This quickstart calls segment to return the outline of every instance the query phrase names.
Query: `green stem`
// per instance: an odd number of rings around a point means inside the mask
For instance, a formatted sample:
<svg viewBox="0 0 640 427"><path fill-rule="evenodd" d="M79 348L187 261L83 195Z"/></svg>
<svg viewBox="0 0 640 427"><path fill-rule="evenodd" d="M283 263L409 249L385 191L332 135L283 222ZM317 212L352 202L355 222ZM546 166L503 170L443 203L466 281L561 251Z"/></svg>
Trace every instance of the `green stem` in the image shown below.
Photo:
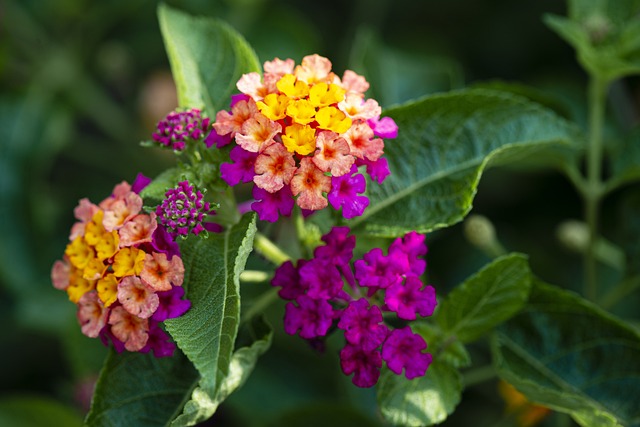
<svg viewBox="0 0 640 427"><path fill-rule="evenodd" d="M245 270L240 273L240 281L250 283L259 283L264 282L268 280L270 276L268 273L262 271L252 270Z"/></svg>
<svg viewBox="0 0 640 427"><path fill-rule="evenodd" d="M589 86L589 141L587 149L587 185L584 193L585 201L585 221L588 227L589 237L584 265L585 273L585 287L584 292L586 297L592 300L597 300L597 264L595 254L595 249L598 231L599 212L602 193L602 153L603 127L606 95L609 81L598 76L592 76Z"/></svg>
<svg viewBox="0 0 640 427"><path fill-rule="evenodd" d="M261 233L256 233L254 241L254 246L255 250L271 262L276 265L280 265L285 262L292 258L284 252L274 243Z"/></svg>
<svg viewBox="0 0 640 427"><path fill-rule="evenodd" d="M463 373L463 383L465 388L479 384L493 379L497 377L496 371L493 365L487 365L472 369L471 369Z"/></svg>

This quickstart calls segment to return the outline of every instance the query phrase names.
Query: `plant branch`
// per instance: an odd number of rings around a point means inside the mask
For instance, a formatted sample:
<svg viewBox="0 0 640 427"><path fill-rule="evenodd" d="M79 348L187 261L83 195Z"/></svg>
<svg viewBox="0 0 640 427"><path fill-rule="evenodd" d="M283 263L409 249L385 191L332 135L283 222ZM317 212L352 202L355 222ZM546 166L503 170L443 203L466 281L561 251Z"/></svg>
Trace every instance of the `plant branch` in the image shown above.
<svg viewBox="0 0 640 427"><path fill-rule="evenodd" d="M254 246L255 250L275 265L279 265L291 259L291 257L281 250L277 245L262 234L258 232L255 236L254 242Z"/></svg>
<svg viewBox="0 0 640 427"><path fill-rule="evenodd" d="M592 300L596 300L598 291L597 286L597 264L595 250L598 232L599 211L602 194L602 157L603 129L606 95L609 82L600 76L592 75L589 86L589 140L587 150L587 162L586 166L587 184L584 194L585 202L585 219L589 232L584 264L585 278L584 293L586 297Z"/></svg>

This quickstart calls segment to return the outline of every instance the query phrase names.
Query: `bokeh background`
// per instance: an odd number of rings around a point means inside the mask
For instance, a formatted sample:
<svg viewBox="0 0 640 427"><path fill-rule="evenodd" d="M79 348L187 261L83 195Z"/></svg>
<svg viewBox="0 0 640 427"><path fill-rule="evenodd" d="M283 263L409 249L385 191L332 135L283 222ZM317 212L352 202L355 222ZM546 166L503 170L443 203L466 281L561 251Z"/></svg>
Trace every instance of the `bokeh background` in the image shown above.
<svg viewBox="0 0 640 427"><path fill-rule="evenodd" d="M100 343L82 336L75 319L75 306L50 285L49 272L53 262L62 256L73 220L73 210L79 199L103 200L118 181L132 180L139 171L152 177L175 162L170 152L140 147L139 142L148 139L157 121L176 106L176 95L156 16L157 1L144 0L6 0L0 4L0 312L0 414L30 408L14 396L47 398L33 401L34 405L63 404L58 420L83 416L106 351ZM541 22L544 13L565 14L565 3L555 0L516 2L509 0L377 0L302 2L291 0L186 0L166 2L187 12L222 18L247 38L262 62L277 57L299 59L314 52L330 58L339 74L348 67L366 76L372 85L369 95L387 107L429 94L496 80L524 83L544 91L564 115L583 124L585 76L575 62L573 51ZM327 352L319 356L298 339L281 333L282 305L275 304L268 313L276 330L274 345L245 386L229 399L208 424L228 426L296 425L304 418L305 426L325 424L327 414L350 425L378 425L373 391L355 389L341 373L330 343ZM557 172L535 168L515 170L493 169L483 177L473 211L490 217L507 249L529 253L532 267L542 279L576 290L581 280L580 258L557 241L556 228L563 220L582 217L580 200L568 181ZM465 239L463 223L429 236L429 281L444 294L490 259ZM446 426L475 426L510 425L494 379L465 390L463 402ZM635 123L634 81L628 80L613 87L613 120L628 127ZM486 343L479 343L472 353L474 364L481 365L490 361ZM604 232L615 216L616 196L604 213ZM552 415L542 422L554 426L558 421ZM624 314L628 307L615 308Z"/></svg>

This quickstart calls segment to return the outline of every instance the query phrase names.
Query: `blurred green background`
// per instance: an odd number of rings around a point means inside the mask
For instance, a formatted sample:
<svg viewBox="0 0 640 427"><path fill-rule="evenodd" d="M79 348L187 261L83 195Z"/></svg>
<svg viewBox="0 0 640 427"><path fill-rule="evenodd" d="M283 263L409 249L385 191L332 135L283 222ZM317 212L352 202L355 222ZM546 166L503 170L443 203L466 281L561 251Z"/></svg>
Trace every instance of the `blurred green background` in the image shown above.
<svg viewBox="0 0 640 427"><path fill-rule="evenodd" d="M140 147L138 142L149 137L157 121L176 106L176 96L156 16L157 2L146 0L7 0L0 5L0 123L0 324L0 413L11 420L9 408L21 408L11 396L37 396L66 405L70 409L46 408L45 401L33 401L42 408L76 419L86 412L90 391L107 350L98 342L81 336L75 317L75 306L50 285L49 273L52 263L63 255L77 200L86 197L99 202L122 180L131 181L139 171L151 177L174 163L171 153ZM296 60L314 52L330 58L338 74L348 67L366 76L372 88L368 94L385 107L430 94L496 79L524 83L542 89L564 115L584 124L584 73L577 67L572 50L541 23L543 13L565 14L563 1L515 2L507 0L377 0L306 2L291 0L188 0L166 2L187 12L222 18L238 30L255 49L261 62L277 57ZM296 337L287 337L281 330L282 305L277 304L268 312L276 331L273 349L262 359L247 385L222 406L210 424L230 426L293 425L301 416L325 425L341 418L345 425L378 424L373 391L355 389L340 372L333 342L324 355L317 355ZM581 202L572 187L559 173L534 169L515 171L496 169L488 172L481 183L474 211L491 217L507 249L530 253L532 269L545 280L576 290L581 280L580 257L567 251L556 239L555 229L562 220L581 217ZM429 235L429 280L443 294L488 261L487 256L467 243L461 224ZM494 380L466 390L460 408L444 425L490 426L503 419L503 405ZM613 87L614 121L628 127L634 122L634 81L627 81ZM490 361L486 343L479 343L472 359L479 366ZM617 213L616 195L604 212L604 233Z"/></svg>

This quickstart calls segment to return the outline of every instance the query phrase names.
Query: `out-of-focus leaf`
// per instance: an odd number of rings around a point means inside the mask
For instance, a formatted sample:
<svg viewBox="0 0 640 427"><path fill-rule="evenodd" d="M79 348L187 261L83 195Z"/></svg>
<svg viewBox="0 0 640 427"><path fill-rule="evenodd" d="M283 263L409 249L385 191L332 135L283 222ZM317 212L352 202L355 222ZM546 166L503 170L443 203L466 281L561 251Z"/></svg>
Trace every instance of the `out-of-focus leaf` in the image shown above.
<svg viewBox="0 0 640 427"><path fill-rule="evenodd" d="M360 412L353 407L342 404L317 403L319 404L304 406L284 413L266 424L267 427L324 427L328 426L335 427L352 427L357 426L380 427L383 425L378 421Z"/></svg>
<svg viewBox="0 0 640 427"><path fill-rule="evenodd" d="M232 94L237 92L236 83L242 74L261 70L257 55L240 34L227 24L219 20L203 17L195 17L162 4L158 8L159 21L177 89L180 107L203 108L211 118L218 110L227 108Z"/></svg>
<svg viewBox="0 0 640 427"><path fill-rule="evenodd" d="M640 129L635 129L622 143L619 150L611 154L611 170L612 176L607 184L607 190L610 191L624 185L638 181L640 181Z"/></svg>
<svg viewBox="0 0 640 427"><path fill-rule="evenodd" d="M640 335L623 322L576 295L536 280L532 289L527 306L516 316L497 329L493 345L494 362L500 376L513 385L531 401L569 414L583 426L619 426L631 427L640 425L640 407L636 404L640 399Z"/></svg>
<svg viewBox="0 0 640 427"><path fill-rule="evenodd" d="M386 111L385 115L392 117L399 127L398 138L385 143L385 156L388 160L391 174L381 185L370 183L367 188L370 204L362 216L348 222L353 227L370 233L395 237L412 230L422 233L451 225L461 220L470 211L481 174L490 162L506 162L521 158L551 144L567 143L579 137L575 127L552 112L523 98L501 92L479 89L472 89L427 97Z"/></svg>
<svg viewBox="0 0 640 427"><path fill-rule="evenodd" d="M474 341L518 312L526 302L531 286L531 274L526 257L519 254L512 254L499 258L468 279L460 286L453 290L442 302L436 313L436 319L444 332L450 336L454 336L464 343Z"/></svg>
<svg viewBox="0 0 640 427"><path fill-rule="evenodd" d="M86 426L153 426L166 425L180 410L186 398L198 381L198 373L186 357L178 351L173 357L156 358L150 353L145 354L126 352L119 354L112 350L107 358L96 387L91 409L86 420Z"/></svg>
<svg viewBox="0 0 640 427"><path fill-rule="evenodd" d="M590 72L606 80L611 80L640 72L640 19L637 14L640 10L640 3L636 0L569 0L569 18L552 15L544 16L545 23L576 50L578 59L582 66Z"/></svg>
<svg viewBox="0 0 640 427"><path fill-rule="evenodd" d="M399 376L386 369L382 373L377 386L377 396L381 412L386 420L395 425L416 427L434 425L442 422L452 413L460 401L462 389L460 372L444 363L434 361L428 369L425 376L408 380L403 376Z"/></svg>
<svg viewBox="0 0 640 427"><path fill-rule="evenodd" d="M186 240L182 246L182 256L185 267L185 280L186 294L192 305L189 311L181 317L165 321L167 329L180 348L193 363L200 374L201 378L189 401L185 407L185 412L177 420L178 425L200 422L209 417L215 412L217 405L216 400L226 380L240 384L239 373L233 371L247 354L239 355L240 359L233 359L236 337L238 330L240 309L239 277L253 246L253 239L256 229L255 214L246 214L239 223L226 229L223 233L213 233L206 239L198 239ZM263 349L257 349L248 351L255 356Z"/></svg>
<svg viewBox="0 0 640 427"><path fill-rule="evenodd" d="M75 410L56 401L48 398L37 396L31 396L15 395L4 397L0 400L0 425L7 426L52 427L66 427L83 426L82 418Z"/></svg>

